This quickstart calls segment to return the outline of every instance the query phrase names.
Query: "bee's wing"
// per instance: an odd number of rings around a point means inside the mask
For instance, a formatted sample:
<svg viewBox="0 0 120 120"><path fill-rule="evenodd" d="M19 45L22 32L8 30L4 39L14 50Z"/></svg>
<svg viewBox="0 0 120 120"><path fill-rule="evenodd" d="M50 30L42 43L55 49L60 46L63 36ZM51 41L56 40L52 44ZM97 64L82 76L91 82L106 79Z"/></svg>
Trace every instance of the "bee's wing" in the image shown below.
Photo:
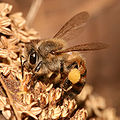
<svg viewBox="0 0 120 120"><path fill-rule="evenodd" d="M103 49L108 47L108 45L103 43L98 42L96 43L88 43L74 46L60 51L54 51L53 55L54 54L60 54L73 51L90 51Z"/></svg>
<svg viewBox="0 0 120 120"><path fill-rule="evenodd" d="M69 36L73 30L75 33L76 29L78 32L79 28L81 31L79 33L83 31L84 26L88 20L89 18L89 14L88 13L84 11L84 12L79 13L70 19L59 31L60 32L56 32L58 33L52 38L58 38L65 39L63 38L67 36L68 39L66 40L70 39Z"/></svg>

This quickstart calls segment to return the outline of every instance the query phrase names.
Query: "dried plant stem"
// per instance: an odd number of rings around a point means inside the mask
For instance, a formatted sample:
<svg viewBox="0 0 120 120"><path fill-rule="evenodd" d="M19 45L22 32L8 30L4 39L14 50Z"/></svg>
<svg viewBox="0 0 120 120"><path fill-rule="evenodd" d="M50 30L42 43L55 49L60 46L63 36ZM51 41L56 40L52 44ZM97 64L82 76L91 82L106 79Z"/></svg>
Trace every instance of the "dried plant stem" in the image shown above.
<svg viewBox="0 0 120 120"><path fill-rule="evenodd" d="M32 4L28 13L27 17L26 18L28 27L29 26L30 26L35 18L38 11L41 5L43 0L33 0Z"/></svg>
<svg viewBox="0 0 120 120"><path fill-rule="evenodd" d="M10 102L11 106L12 106L17 119L17 120L21 120L16 108L16 105L15 107L14 102L10 94L8 89L5 84L2 78L2 75L0 75L0 81L2 85L5 90Z"/></svg>

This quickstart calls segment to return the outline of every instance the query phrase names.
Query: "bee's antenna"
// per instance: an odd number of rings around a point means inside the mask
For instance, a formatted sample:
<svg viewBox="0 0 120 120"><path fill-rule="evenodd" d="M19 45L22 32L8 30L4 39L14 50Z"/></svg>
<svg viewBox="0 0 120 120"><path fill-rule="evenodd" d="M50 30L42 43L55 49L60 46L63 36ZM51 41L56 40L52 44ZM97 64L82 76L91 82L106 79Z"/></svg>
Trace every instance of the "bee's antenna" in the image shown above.
<svg viewBox="0 0 120 120"><path fill-rule="evenodd" d="M22 62L22 58L24 58L24 56L22 55L20 56L21 66L22 78L23 80L24 76L24 65L26 61Z"/></svg>

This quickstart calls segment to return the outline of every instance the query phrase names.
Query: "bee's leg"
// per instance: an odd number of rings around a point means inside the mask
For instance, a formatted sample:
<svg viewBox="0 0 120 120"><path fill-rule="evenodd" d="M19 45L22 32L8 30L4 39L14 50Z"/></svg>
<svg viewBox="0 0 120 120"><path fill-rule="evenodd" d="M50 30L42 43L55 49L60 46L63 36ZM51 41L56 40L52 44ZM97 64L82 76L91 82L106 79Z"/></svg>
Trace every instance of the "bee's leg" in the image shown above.
<svg viewBox="0 0 120 120"><path fill-rule="evenodd" d="M84 73L84 74L79 75L81 76L79 81L75 83L71 83L73 82L69 80L68 77L68 75L65 79L64 82L63 87L68 95L71 99L75 98L75 96L77 96L81 91L85 84L85 78L84 78L86 75L86 69ZM69 65L68 64L67 68L70 72L70 70L75 68L79 69L79 65L80 64L75 61L74 61ZM81 66L83 64L81 63L80 63ZM74 77L74 74L73 75Z"/></svg>
<svg viewBox="0 0 120 120"><path fill-rule="evenodd" d="M65 75L64 66L64 61L61 61L60 64L60 69L61 79L63 79Z"/></svg>
<svg viewBox="0 0 120 120"><path fill-rule="evenodd" d="M49 79L49 83L57 84L56 83L56 81L55 80L59 74L59 71L55 71L50 77Z"/></svg>
<svg viewBox="0 0 120 120"><path fill-rule="evenodd" d="M32 86L33 88L33 85L31 85L33 80L35 84L35 82L34 77L35 79L35 74L33 73L31 77L31 78L27 84L27 86L30 86L30 90Z"/></svg>
<svg viewBox="0 0 120 120"><path fill-rule="evenodd" d="M80 93L82 90L86 82L85 81L82 83L79 82L73 85L69 92L71 93L70 96L71 98L75 98L79 93L80 95Z"/></svg>
<svg viewBox="0 0 120 120"><path fill-rule="evenodd" d="M60 63L60 67L59 71L54 71L54 72L51 76L49 80L50 80L50 83L54 83L56 87L57 86L60 86L60 84L63 80L64 79L66 74L64 72L64 61L61 61Z"/></svg>
<svg viewBox="0 0 120 120"><path fill-rule="evenodd" d="M34 70L34 72L38 72L40 69L42 65L42 61L40 61L37 65Z"/></svg>
<svg viewBox="0 0 120 120"><path fill-rule="evenodd" d="M34 73L39 71L42 64L42 61L40 61L37 65L33 71L32 77L31 78L27 84L27 86L30 86L30 90L32 87L33 89L36 84L38 80L37 79L37 75Z"/></svg>
<svg viewBox="0 0 120 120"><path fill-rule="evenodd" d="M61 64L60 72L62 77L60 78L63 79L64 83L62 84L61 85L62 90L63 88L64 94L62 97L61 103L60 101L59 104L62 104L65 97L65 99L71 99L75 98L76 94L80 93L79 92L79 89L77 92L77 90L73 88L73 84L68 78L68 73L65 73L64 68L64 61L62 61ZM69 70L73 68L77 68L78 70L78 65L76 61L73 62L73 63L68 66L67 67L68 71Z"/></svg>
<svg viewBox="0 0 120 120"><path fill-rule="evenodd" d="M66 67L68 68L66 69L77 68L78 70L78 65L76 61L75 61Z"/></svg>
<svg viewBox="0 0 120 120"><path fill-rule="evenodd" d="M85 84L85 82L83 83L77 82L79 83L74 84L67 78L66 78L63 85L64 94L64 98L75 99L78 94L80 94L80 93L83 88Z"/></svg>

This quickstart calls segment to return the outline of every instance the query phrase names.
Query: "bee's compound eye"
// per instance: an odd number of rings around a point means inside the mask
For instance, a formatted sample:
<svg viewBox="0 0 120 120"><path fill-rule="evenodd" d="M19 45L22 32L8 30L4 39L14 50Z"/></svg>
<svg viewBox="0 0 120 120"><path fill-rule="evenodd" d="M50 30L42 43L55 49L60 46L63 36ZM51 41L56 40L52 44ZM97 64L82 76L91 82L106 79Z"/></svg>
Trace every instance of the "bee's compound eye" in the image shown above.
<svg viewBox="0 0 120 120"><path fill-rule="evenodd" d="M37 55L36 52L34 52L30 54L30 62L31 64L35 64L36 62Z"/></svg>

